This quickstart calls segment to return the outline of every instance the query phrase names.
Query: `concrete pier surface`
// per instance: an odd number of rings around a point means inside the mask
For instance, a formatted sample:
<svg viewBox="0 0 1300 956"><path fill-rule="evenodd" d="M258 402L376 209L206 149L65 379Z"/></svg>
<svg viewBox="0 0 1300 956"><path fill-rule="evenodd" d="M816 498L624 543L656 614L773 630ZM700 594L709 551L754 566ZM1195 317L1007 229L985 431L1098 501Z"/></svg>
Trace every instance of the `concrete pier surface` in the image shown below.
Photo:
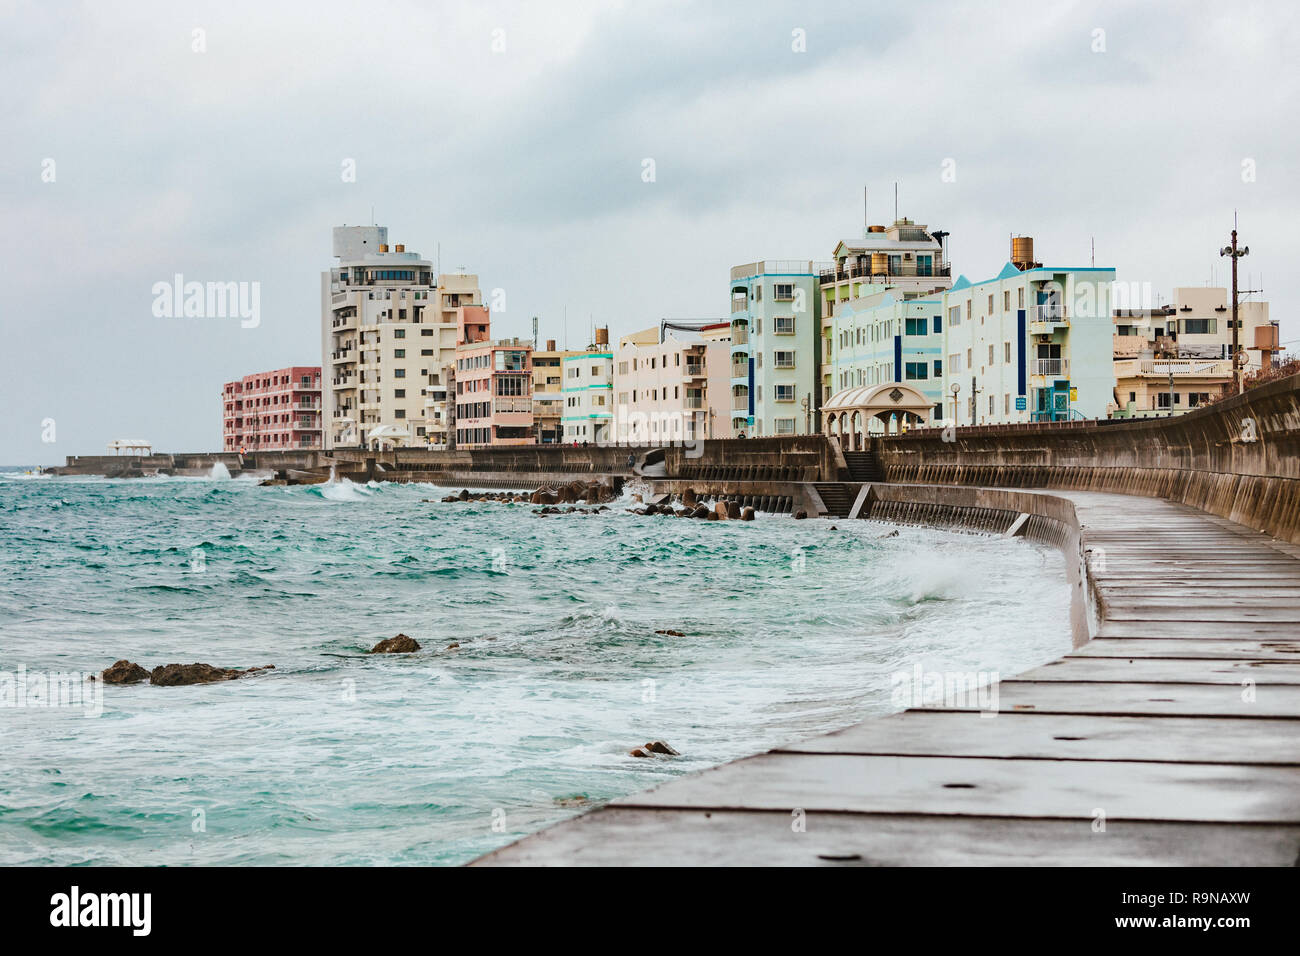
<svg viewBox="0 0 1300 956"><path fill-rule="evenodd" d="M474 865L1296 865L1300 856L1300 547L1180 503L1147 497L1080 491L1016 491L1018 505L1057 528L1047 534L1064 552L1076 591L1075 649L1055 661L999 683L995 716L973 706L924 705L684 777L548 828L475 861ZM908 491L888 485L897 499ZM966 495L997 490L965 488Z"/></svg>

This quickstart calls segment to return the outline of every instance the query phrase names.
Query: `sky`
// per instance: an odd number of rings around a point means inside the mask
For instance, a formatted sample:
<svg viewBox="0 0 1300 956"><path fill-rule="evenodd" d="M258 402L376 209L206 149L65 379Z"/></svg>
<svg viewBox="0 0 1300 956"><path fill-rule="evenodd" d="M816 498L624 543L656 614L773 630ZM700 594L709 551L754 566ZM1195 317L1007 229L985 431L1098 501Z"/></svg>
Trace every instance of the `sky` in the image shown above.
<svg viewBox="0 0 1300 956"><path fill-rule="evenodd" d="M614 337L672 318L726 316L730 266L762 259L828 260L837 242L893 219L895 183L901 215L947 232L953 270L978 280L997 274L1013 234L1034 236L1037 259L1054 266L1093 262L1169 301L1175 286L1227 285L1226 261L1217 255L1238 216L1243 288L1261 289L1285 341L1300 339L1295 224L1300 207L1299 95L1300 5L1288 3L879 3L875 2L611 3L85 3L0 1L0 227L2 360L0 464L60 464L68 454L101 454L112 438L148 439L162 452L219 450L222 383L259 370L320 363L320 273L331 266L331 226L377 222L411 252L478 275L485 297L500 289L493 336L532 335L585 347L593 325L608 325ZM261 321L156 315L154 285L185 281L258 283Z"/></svg>

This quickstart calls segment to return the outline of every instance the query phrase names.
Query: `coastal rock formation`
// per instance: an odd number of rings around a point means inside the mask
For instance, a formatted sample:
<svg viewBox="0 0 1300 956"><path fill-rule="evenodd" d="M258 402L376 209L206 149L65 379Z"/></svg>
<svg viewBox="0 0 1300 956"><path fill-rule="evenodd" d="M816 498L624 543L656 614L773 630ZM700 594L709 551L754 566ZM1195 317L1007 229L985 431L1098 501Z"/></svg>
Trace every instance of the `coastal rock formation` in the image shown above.
<svg viewBox="0 0 1300 956"><path fill-rule="evenodd" d="M715 503L713 511L718 521L728 519L729 513L728 503L720 500Z"/></svg>
<svg viewBox="0 0 1300 956"><path fill-rule="evenodd" d="M707 519L712 514L706 505L698 504L693 511L692 516L697 519Z"/></svg>
<svg viewBox="0 0 1300 956"><path fill-rule="evenodd" d="M746 506L748 507L743 508L740 515L741 521L753 521L755 518L755 508Z"/></svg>
<svg viewBox="0 0 1300 956"><path fill-rule="evenodd" d="M664 629L660 630L656 630L655 633L661 635L681 637L685 637L684 633L674 629Z"/></svg>
<svg viewBox="0 0 1300 956"><path fill-rule="evenodd" d="M117 661L101 673L100 678L105 684L128 684L140 682L148 679L150 675L146 669L127 660L123 659Z"/></svg>
<svg viewBox="0 0 1300 956"><path fill-rule="evenodd" d="M648 758L654 755L676 756L681 754L663 741L653 741L647 743L641 747L635 748L627 753L631 756L641 758Z"/></svg>
<svg viewBox="0 0 1300 956"><path fill-rule="evenodd" d="M796 512L793 517L798 520L806 519L808 516L806 511L801 510Z"/></svg>
<svg viewBox="0 0 1300 956"><path fill-rule="evenodd" d="M274 669L274 665L244 669L219 668L205 663L171 664L155 667L150 674L150 684L162 686L177 686L216 682L235 679L260 671Z"/></svg>
<svg viewBox="0 0 1300 956"><path fill-rule="evenodd" d="M372 654L381 653L410 653L420 650L420 645L414 639L400 633L394 637L383 640L377 643L368 653Z"/></svg>

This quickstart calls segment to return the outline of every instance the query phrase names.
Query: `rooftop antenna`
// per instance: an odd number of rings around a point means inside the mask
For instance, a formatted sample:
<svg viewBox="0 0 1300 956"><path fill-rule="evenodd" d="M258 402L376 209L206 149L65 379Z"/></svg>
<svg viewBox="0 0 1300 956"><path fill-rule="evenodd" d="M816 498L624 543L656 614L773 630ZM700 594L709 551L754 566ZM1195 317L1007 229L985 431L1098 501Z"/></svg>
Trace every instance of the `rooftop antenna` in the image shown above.
<svg viewBox="0 0 1300 956"><path fill-rule="evenodd" d="M864 236L868 234L869 227L868 200L868 189L864 184L863 191L863 208L864 218L863 222L864 230Z"/></svg>
<svg viewBox="0 0 1300 956"><path fill-rule="evenodd" d="M1095 267L1095 237L1091 237L1091 256L1090 265Z"/></svg>
<svg viewBox="0 0 1300 956"><path fill-rule="evenodd" d="M895 201L895 222L899 221L898 220L898 184L896 181L894 185Z"/></svg>

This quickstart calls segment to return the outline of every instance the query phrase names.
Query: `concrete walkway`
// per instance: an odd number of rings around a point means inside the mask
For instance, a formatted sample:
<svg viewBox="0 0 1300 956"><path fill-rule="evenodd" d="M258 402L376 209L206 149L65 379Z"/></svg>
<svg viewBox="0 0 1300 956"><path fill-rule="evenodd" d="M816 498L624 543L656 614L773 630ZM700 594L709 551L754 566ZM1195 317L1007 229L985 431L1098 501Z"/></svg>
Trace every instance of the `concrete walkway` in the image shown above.
<svg viewBox="0 0 1300 956"><path fill-rule="evenodd" d="M1300 549L1188 507L1156 499L1080 492L1051 492L1072 500L1093 559L1093 577L1104 617L1095 638L1063 658L999 684L999 714L990 718L973 709L913 709L681 778L550 828L478 860L474 865L1016 865L1296 865L1300 854Z"/></svg>

